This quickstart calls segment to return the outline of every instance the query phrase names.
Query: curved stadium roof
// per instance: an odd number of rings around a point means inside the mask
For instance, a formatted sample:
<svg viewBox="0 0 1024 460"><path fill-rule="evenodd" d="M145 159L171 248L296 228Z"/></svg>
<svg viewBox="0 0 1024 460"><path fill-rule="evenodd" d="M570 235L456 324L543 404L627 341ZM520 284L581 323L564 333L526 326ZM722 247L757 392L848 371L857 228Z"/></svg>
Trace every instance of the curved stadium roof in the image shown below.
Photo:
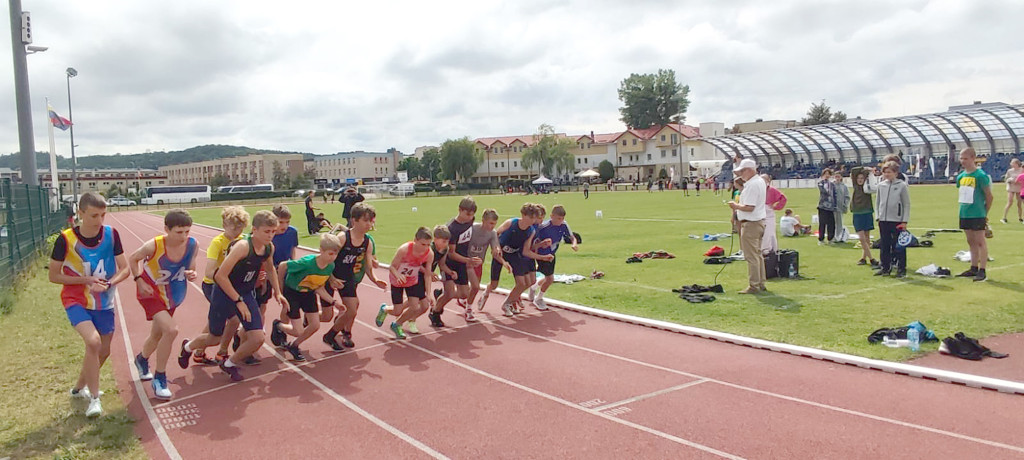
<svg viewBox="0 0 1024 460"><path fill-rule="evenodd" d="M833 159L840 161L875 162L889 153L914 152L942 156L965 147L972 147L980 154L1021 152L1020 137L1024 135L1024 105L985 104L941 113L906 116L874 120L849 120L845 122L777 129L700 139L714 145L725 157L741 156L755 158L759 163L778 164L788 166L802 161L809 163Z"/></svg>

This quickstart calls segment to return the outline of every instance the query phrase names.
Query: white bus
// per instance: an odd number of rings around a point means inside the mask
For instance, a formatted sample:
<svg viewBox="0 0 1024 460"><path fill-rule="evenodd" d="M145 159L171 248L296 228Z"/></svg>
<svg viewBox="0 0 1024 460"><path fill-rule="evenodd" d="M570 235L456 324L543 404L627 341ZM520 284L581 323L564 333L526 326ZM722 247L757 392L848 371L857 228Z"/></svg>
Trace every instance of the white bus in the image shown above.
<svg viewBox="0 0 1024 460"><path fill-rule="evenodd" d="M189 203L207 202L211 201L211 188L207 185L184 185L180 186L160 186L148 187L144 189L144 196L141 200L141 204L151 205L156 204Z"/></svg>
<svg viewBox="0 0 1024 460"><path fill-rule="evenodd" d="M274 187L273 184L256 184L254 185L242 185L232 186L225 192L230 193L242 193L246 192L269 191L274 191Z"/></svg>

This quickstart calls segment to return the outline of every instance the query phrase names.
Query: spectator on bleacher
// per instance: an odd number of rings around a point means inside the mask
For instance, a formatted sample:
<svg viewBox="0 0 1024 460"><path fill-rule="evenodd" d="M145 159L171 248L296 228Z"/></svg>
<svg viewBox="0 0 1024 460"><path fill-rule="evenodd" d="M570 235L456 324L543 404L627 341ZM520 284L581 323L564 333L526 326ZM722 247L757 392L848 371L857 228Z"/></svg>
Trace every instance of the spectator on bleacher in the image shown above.
<svg viewBox="0 0 1024 460"><path fill-rule="evenodd" d="M1004 181L1006 185L1008 200L1004 210L1004 215L1000 222L1007 223L1007 214L1014 202L1016 202L1018 214L1018 218L1021 223L1024 223L1024 213L1022 213L1021 185L1017 178L1024 174L1024 168L1022 168L1020 160L1014 158L1010 163L1010 169L1008 169L1004 177Z"/></svg>
<svg viewBox="0 0 1024 460"><path fill-rule="evenodd" d="M819 202L817 206L819 221L819 245L829 244L835 236L835 227L836 195L834 183L831 180L832 170L827 168L822 171L822 173L817 185L819 192Z"/></svg>

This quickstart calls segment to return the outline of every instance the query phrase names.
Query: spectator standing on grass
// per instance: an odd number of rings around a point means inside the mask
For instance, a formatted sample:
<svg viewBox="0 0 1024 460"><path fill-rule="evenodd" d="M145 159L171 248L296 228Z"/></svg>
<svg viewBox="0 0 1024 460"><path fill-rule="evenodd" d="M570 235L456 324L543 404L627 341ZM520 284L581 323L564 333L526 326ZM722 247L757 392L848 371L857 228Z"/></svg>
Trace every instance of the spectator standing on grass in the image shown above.
<svg viewBox="0 0 1024 460"><path fill-rule="evenodd" d="M352 207L357 203L364 201L365 197L361 194L353 187L350 186L345 189L341 197L339 197L339 202L343 203L344 207L343 206L342 218L345 219L347 228L352 226L350 215Z"/></svg>
<svg viewBox="0 0 1024 460"><path fill-rule="evenodd" d="M875 276L890 276L894 264L897 270L896 276L903 279L906 275L906 248L897 245L897 238L900 232L905 230L910 216L910 202L909 189L907 183L898 177L899 165L894 162L886 162L882 169L883 180L875 187L869 184L868 190L877 194L877 205L880 240L880 267Z"/></svg>
<svg viewBox="0 0 1024 460"><path fill-rule="evenodd" d="M843 216L849 209L850 194L849 189L844 183L842 171L838 171L833 174L832 178L834 186L836 199L835 224L835 234L833 242L844 242L848 236L845 232L843 221Z"/></svg>
<svg viewBox="0 0 1024 460"><path fill-rule="evenodd" d="M748 287L738 292L742 294L754 294L766 291L766 274L763 257L760 248L765 229L766 187L765 183L757 173L757 166L753 159L743 159L734 170L744 181L743 189L739 197L739 202L727 201L730 208L736 212L739 221L741 249L748 268Z"/></svg>
<svg viewBox="0 0 1024 460"><path fill-rule="evenodd" d="M784 209L787 203L787 198L781 191L776 188L771 186L772 179L770 175L762 173L761 177L766 186L765 229L761 244L762 253L777 252L779 249L776 231L775 214L776 209L780 211Z"/></svg>
<svg viewBox="0 0 1024 460"><path fill-rule="evenodd" d="M318 231L316 228L317 223L315 219L315 211L320 209L313 206L314 191L310 189L304 201L305 205L305 214L307 222L307 228L309 235L312 235Z"/></svg>
<svg viewBox="0 0 1024 460"><path fill-rule="evenodd" d="M1010 162L1011 168L1006 171L1004 178L1006 185L1008 201L1004 209L1004 214L1001 223L1008 223L1007 218L1008 213L1014 202L1016 202L1018 214L1018 218L1021 223L1024 223L1024 211L1022 211L1022 199L1020 194L1021 190L1021 184L1017 180L1024 172L1024 168L1022 168L1020 160L1015 158Z"/></svg>
<svg viewBox="0 0 1024 460"><path fill-rule="evenodd" d="M959 158L963 171L956 177L956 183L959 193L959 213L960 227L965 233L971 256L971 268L957 276L964 277L973 277L973 281L985 281L988 255L986 236L986 230L988 226L988 213L994 200L991 191L991 179L984 171L977 167L976 160L976 154L973 148L966 148L960 151Z"/></svg>
<svg viewBox="0 0 1024 460"><path fill-rule="evenodd" d="M826 167L823 171L817 184L819 195L819 202L817 206L819 219L819 235L818 237L819 245L827 244L826 242L831 242L835 235L835 226L836 196L834 184L831 180L832 170Z"/></svg>
<svg viewBox="0 0 1024 460"><path fill-rule="evenodd" d="M589 181L583 183L583 194L585 199L589 199L589 192L590 186Z"/></svg>
<svg viewBox="0 0 1024 460"><path fill-rule="evenodd" d="M851 176L853 183L852 194L850 209L853 215L853 224L862 248L862 257L856 265L865 265L869 263L873 268L877 268L878 261L872 257L870 232L874 229L874 209L871 196L867 190L869 182L877 188L877 179L872 168L857 167L852 169Z"/></svg>

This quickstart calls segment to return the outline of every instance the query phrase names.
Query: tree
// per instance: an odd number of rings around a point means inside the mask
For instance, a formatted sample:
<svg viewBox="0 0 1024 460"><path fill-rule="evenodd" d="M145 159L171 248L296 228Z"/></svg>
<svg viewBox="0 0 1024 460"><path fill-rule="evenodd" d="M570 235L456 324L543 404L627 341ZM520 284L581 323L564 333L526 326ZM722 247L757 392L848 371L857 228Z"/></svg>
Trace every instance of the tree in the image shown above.
<svg viewBox="0 0 1024 460"><path fill-rule="evenodd" d="M571 172L574 167L574 156L569 152L574 146L573 141L567 138L559 138L555 135L554 128L547 124L541 124L537 133L533 135L534 144L526 149L522 157L522 163L527 169L531 169L537 164L541 173L546 176L553 177L553 173Z"/></svg>
<svg viewBox="0 0 1024 460"><path fill-rule="evenodd" d="M415 157L410 156L402 160L396 168L397 171L406 171L409 178L411 180L418 177L422 177L422 167L420 159Z"/></svg>
<svg viewBox="0 0 1024 460"><path fill-rule="evenodd" d="M824 98L820 104L814 104L813 102L807 113L807 116L801 120L801 125L814 125L832 123L842 122L847 120L847 115L840 111L833 113L831 112L831 108L825 104Z"/></svg>
<svg viewBox="0 0 1024 460"><path fill-rule="evenodd" d="M477 151L473 142L467 136L459 139L449 139L442 143L440 150L440 164L442 176L453 181L457 181L468 182L468 180L477 170L483 159L483 153Z"/></svg>
<svg viewBox="0 0 1024 460"><path fill-rule="evenodd" d="M223 172L219 172L211 178L209 184L211 188L215 189L222 186L226 186L230 184L230 179Z"/></svg>
<svg viewBox="0 0 1024 460"><path fill-rule="evenodd" d="M607 160L604 160L599 163L598 167L598 171L603 182L606 182L615 176L615 169L613 164Z"/></svg>
<svg viewBox="0 0 1024 460"><path fill-rule="evenodd" d="M424 178L430 181L440 180L441 176L441 159L439 151L437 148L431 148L424 151L422 158L419 163L421 168L420 175Z"/></svg>
<svg viewBox="0 0 1024 460"><path fill-rule="evenodd" d="M661 179L667 179L668 177L668 173L664 167L659 171L658 178Z"/></svg>
<svg viewBox="0 0 1024 460"><path fill-rule="evenodd" d="M272 164L272 181L276 190L285 190L289 189L289 179L287 171L286 171L278 160L274 160Z"/></svg>
<svg viewBox="0 0 1024 460"><path fill-rule="evenodd" d="M619 99L624 103L624 107L620 107L621 119L629 128L643 129L655 125L663 125L673 121L679 123L684 122L689 103L688 97L689 89L688 85L682 85L677 82L673 70L658 69L657 74L632 74L621 82L618 92Z"/></svg>
<svg viewBox="0 0 1024 460"><path fill-rule="evenodd" d="M112 184L108 189L106 192L106 197L110 198L116 196L121 195L121 190L118 185L114 184Z"/></svg>

